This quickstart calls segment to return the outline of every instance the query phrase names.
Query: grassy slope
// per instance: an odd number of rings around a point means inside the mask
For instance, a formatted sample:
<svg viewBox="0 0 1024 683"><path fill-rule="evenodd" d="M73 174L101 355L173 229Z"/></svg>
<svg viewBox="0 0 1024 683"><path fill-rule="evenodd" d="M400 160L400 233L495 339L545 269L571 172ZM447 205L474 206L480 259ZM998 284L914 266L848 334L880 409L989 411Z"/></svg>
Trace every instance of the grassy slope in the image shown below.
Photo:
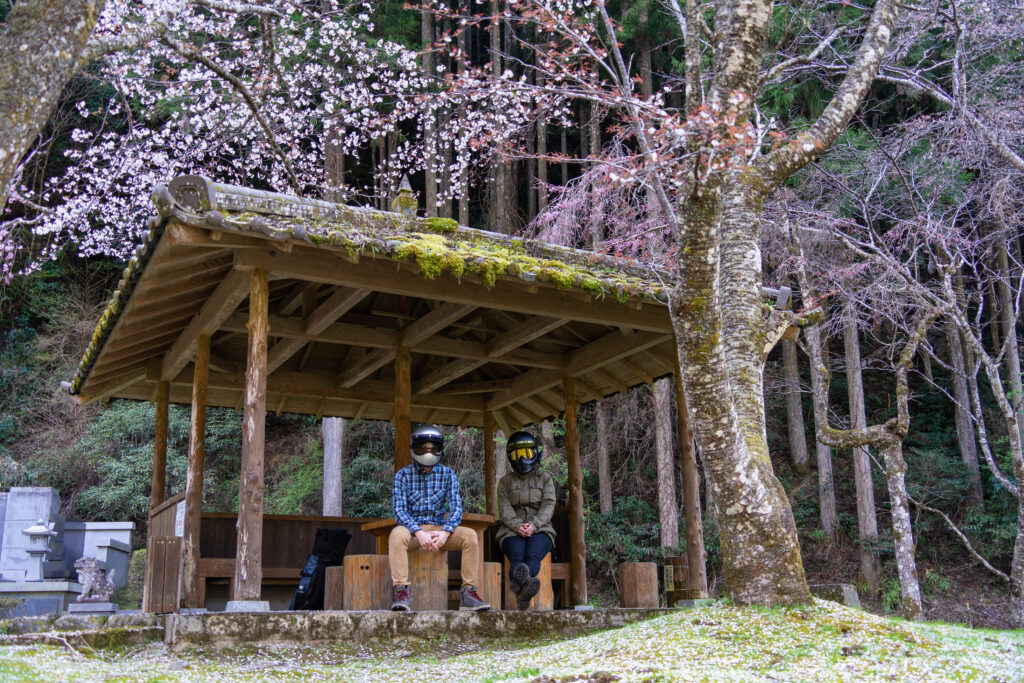
<svg viewBox="0 0 1024 683"><path fill-rule="evenodd" d="M0 680L206 680L210 681L249 680L483 681L512 680L537 681L691 680L700 681L782 680L806 681L851 680L975 680L1014 681L1024 679L1024 632L984 630L937 624L915 624L879 617L824 601L805 608L767 610L713 605L575 639L513 645L492 643L489 648L462 652L442 644L436 652L429 643L403 644L383 649L339 645L325 648L263 647L234 651L170 653L160 644L121 652L74 652L63 646L0 648Z"/></svg>

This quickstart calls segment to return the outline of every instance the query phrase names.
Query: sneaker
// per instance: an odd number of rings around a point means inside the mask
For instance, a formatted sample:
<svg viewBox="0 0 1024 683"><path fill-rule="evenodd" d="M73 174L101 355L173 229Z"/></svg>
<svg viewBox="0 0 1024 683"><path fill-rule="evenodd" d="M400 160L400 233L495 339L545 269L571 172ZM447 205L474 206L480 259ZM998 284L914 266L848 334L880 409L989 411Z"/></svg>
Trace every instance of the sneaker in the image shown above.
<svg viewBox="0 0 1024 683"><path fill-rule="evenodd" d="M533 577L528 579L522 589L518 594L518 610L525 610L529 608L531 600L537 595L541 587L541 581L537 578Z"/></svg>
<svg viewBox="0 0 1024 683"><path fill-rule="evenodd" d="M513 569L510 576L510 589L513 594L518 595L530 577L528 565L519 562Z"/></svg>
<svg viewBox="0 0 1024 683"><path fill-rule="evenodd" d="M410 593L408 585L403 585L399 586L395 586L393 590L393 602L391 606L391 611L406 612L410 610Z"/></svg>
<svg viewBox="0 0 1024 683"><path fill-rule="evenodd" d="M475 586L463 586L460 593L460 610L475 611L486 611L490 609L489 604L484 601L478 594Z"/></svg>

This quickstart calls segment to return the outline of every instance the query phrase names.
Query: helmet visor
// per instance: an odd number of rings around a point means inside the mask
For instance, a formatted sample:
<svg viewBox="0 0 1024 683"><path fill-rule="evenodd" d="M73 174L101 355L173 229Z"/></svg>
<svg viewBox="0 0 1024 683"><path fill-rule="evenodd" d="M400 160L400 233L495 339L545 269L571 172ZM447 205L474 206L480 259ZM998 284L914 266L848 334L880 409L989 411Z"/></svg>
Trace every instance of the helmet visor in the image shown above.
<svg viewBox="0 0 1024 683"><path fill-rule="evenodd" d="M519 447L508 451L507 455L509 460L514 462L524 460L528 461L533 459L535 456L535 450L531 447Z"/></svg>
<svg viewBox="0 0 1024 683"><path fill-rule="evenodd" d="M417 455L424 455L432 453L440 453L440 446L436 443L432 441L424 441L416 444L412 447L412 452Z"/></svg>

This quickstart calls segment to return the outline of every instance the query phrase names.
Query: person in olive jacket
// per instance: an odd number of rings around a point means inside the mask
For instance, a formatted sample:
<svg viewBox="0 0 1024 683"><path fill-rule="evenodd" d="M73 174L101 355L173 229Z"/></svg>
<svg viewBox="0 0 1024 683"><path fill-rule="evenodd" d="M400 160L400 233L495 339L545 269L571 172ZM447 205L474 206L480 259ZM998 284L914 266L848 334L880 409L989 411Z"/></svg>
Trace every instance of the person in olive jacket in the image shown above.
<svg viewBox="0 0 1024 683"><path fill-rule="evenodd" d="M543 558L553 549L555 534L551 521L555 506L555 487L551 474L538 469L542 453L532 435L525 431L517 431L507 439L506 454L512 470L499 480L497 497L500 525L496 533L496 538L509 561L509 579L511 591L516 595L519 609L525 610L542 586L537 578Z"/></svg>

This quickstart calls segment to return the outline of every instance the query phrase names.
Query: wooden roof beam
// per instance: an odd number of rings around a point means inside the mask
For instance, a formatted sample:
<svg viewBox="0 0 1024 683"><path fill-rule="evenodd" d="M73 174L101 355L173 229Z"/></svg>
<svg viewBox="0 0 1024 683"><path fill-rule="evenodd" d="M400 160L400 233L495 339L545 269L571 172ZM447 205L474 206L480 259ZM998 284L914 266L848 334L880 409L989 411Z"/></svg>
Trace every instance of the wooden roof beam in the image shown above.
<svg viewBox="0 0 1024 683"><path fill-rule="evenodd" d="M300 308L309 290L316 292L319 286L315 283L299 282L279 301L277 309L277 314L283 316L289 316Z"/></svg>
<svg viewBox="0 0 1024 683"><path fill-rule="evenodd" d="M596 375L600 377L613 386L615 389L624 394L628 392L629 387L623 382L610 373L609 371L603 368L597 368L592 372Z"/></svg>
<svg viewBox="0 0 1024 683"><path fill-rule="evenodd" d="M638 332L626 335L617 330L568 354L565 369L567 375L576 376L590 372L595 369L663 342L669 335L653 332ZM487 403L488 409L495 410L515 402L522 396L528 396L560 384L563 378L556 373L542 370L532 370L522 374L514 380L508 389L497 394Z"/></svg>
<svg viewBox="0 0 1024 683"><path fill-rule="evenodd" d="M642 368L627 358L623 358L619 362L621 366L625 368L648 384L653 384L654 380L653 376L652 376Z"/></svg>
<svg viewBox="0 0 1024 683"><path fill-rule="evenodd" d="M309 315L303 322L303 333L308 336L317 336L357 304L369 294L369 289L357 289L339 288L314 310ZM268 354L267 369L268 374L272 373L308 343L305 338L288 338L276 343Z"/></svg>
<svg viewBox="0 0 1024 683"><path fill-rule="evenodd" d="M76 398L81 406L89 405L107 398L128 387L146 379L146 367L138 367L109 380L90 387L88 393L79 394Z"/></svg>
<svg viewBox="0 0 1024 683"><path fill-rule="evenodd" d="M581 306L579 300L552 286L541 287L535 295L500 279L490 290L467 286L448 273L443 273L430 282L429 289L432 296L445 301L552 317L574 319L600 324L625 326L630 328L668 333L672 329L667 307L656 303L642 303L639 309L610 300L596 300ZM290 254L264 249L247 249L236 252L235 267L241 269L264 268L274 276L340 285L372 288L377 291L421 297L426 289L422 275L398 267L389 259L364 259L340 269L335 255L300 247Z"/></svg>
<svg viewBox="0 0 1024 683"><path fill-rule="evenodd" d="M406 327L399 332L397 346L413 347L466 315L476 308L475 305L447 302L442 304ZM395 348L383 348L369 354L362 365L342 372L338 378L338 385L347 388L354 385L395 358Z"/></svg>
<svg viewBox="0 0 1024 683"><path fill-rule="evenodd" d="M165 355L161 371L161 379L167 381L176 376L194 356L196 352L197 340L200 335L212 335L249 294L250 275L248 271L231 270Z"/></svg>

